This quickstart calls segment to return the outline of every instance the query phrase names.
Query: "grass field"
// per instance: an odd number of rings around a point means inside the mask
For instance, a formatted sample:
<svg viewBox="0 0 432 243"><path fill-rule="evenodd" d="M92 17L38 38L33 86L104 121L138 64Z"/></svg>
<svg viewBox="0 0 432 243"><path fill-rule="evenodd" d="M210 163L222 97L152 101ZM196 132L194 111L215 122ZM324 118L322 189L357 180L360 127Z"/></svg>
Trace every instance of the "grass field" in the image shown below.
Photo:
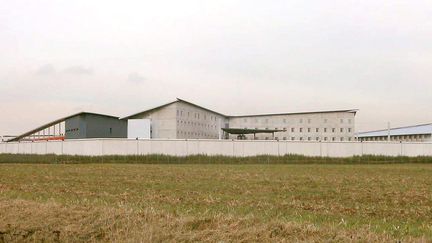
<svg viewBox="0 0 432 243"><path fill-rule="evenodd" d="M97 163L77 164L36 164L8 163L3 159L0 169L0 242L42 241L51 242L101 241L140 242L193 241L244 242L257 241L261 242L278 241L325 241L338 242L354 241L371 242L400 240L405 241L432 241L432 164L217 164L101 164Z"/></svg>

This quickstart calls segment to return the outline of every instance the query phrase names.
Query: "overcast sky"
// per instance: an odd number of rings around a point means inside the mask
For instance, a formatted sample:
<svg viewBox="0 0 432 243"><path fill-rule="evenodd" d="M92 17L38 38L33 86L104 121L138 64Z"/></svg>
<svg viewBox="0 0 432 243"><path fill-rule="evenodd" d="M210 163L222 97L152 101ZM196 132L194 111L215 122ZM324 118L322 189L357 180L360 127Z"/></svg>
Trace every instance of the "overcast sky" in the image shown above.
<svg viewBox="0 0 432 243"><path fill-rule="evenodd" d="M0 135L10 134L16 135L57 118L80 111L90 111L122 116L169 101L179 97L226 114L240 114L360 108L356 121L357 130L385 128L388 121L395 126L432 122L432 0L385 1L375 0L352 1L348 0L316 1L301 0L259 1L248 0L180 1L96 1L0 0Z"/></svg>

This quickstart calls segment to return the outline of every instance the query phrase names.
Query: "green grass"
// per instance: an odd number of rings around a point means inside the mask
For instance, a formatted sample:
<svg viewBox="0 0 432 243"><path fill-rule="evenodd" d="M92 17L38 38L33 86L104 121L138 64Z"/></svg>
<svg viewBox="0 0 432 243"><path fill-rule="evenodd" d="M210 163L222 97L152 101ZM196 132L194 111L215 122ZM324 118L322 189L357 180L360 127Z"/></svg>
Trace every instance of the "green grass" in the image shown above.
<svg viewBox="0 0 432 243"><path fill-rule="evenodd" d="M399 161L405 158L368 157L368 162L376 164L359 164L363 158L339 159L309 158L298 156L287 156L275 161L275 157L232 158L195 156L183 158L161 156L125 157L85 157L41 156L20 156L2 155L0 167L0 241L107 241L262 241L395 241L432 241L432 164L428 164L429 158L420 158L416 161ZM129 164L150 162L175 164ZM222 161L230 164L216 164ZM200 165L191 163L209 163Z"/></svg>
<svg viewBox="0 0 432 243"><path fill-rule="evenodd" d="M401 156L397 157L368 155L345 158L315 157L311 157L299 155L271 156L264 155L260 156L244 157L213 156L197 155L180 157L180 156L155 155L125 156L81 156L61 155L47 154L49 155L0 154L0 163L32 163L69 164L92 163L100 163L155 164L368 164L423 163L432 163L432 156L405 157Z"/></svg>

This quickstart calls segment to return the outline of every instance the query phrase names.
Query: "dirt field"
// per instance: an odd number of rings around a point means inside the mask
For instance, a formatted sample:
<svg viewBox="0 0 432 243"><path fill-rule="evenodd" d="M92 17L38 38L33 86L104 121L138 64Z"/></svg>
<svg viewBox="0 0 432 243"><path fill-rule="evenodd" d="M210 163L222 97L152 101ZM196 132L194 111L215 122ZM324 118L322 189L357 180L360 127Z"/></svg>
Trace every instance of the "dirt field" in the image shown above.
<svg viewBox="0 0 432 243"><path fill-rule="evenodd" d="M0 242L43 240L47 242L106 241L137 242L195 241L244 242L257 241L261 242L278 241L325 241L338 242L355 241L370 242L402 240L407 241L432 241L432 164L352 165L203 165L83 164L0 164Z"/></svg>

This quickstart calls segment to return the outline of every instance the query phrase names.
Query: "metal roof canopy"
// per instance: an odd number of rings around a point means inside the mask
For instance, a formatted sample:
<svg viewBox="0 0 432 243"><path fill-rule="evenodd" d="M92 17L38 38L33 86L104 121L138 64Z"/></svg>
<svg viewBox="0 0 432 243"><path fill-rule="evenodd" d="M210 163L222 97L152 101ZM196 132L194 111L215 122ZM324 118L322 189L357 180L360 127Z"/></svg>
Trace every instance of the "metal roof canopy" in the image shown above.
<svg viewBox="0 0 432 243"><path fill-rule="evenodd" d="M235 128L222 128L223 131L228 133L231 134L247 134L266 133L271 133L280 132L284 132L287 130L281 129L259 129Z"/></svg>

